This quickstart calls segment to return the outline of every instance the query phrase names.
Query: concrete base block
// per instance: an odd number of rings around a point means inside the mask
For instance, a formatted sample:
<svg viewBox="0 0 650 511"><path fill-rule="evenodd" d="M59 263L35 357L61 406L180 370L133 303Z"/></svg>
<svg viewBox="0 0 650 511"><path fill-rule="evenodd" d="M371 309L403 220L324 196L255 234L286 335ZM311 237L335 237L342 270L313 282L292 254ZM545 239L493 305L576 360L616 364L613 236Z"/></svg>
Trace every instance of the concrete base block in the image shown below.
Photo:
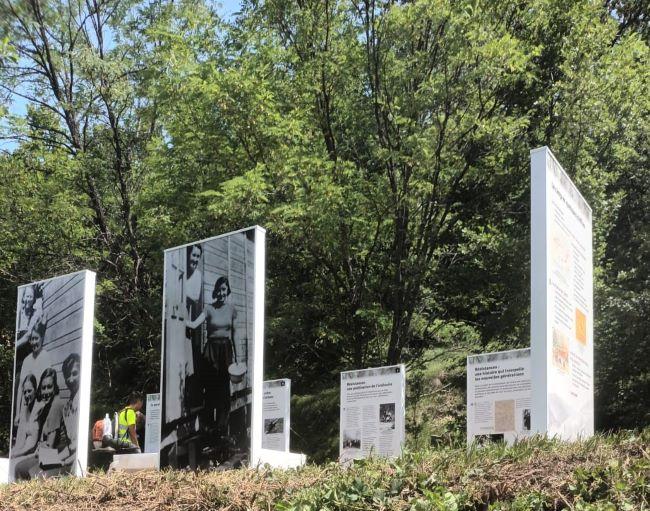
<svg viewBox="0 0 650 511"><path fill-rule="evenodd" d="M261 449L258 461L258 465L267 464L273 468L284 468L282 469L297 468L306 464L306 455L299 453L295 453L271 450L269 449Z"/></svg>
<svg viewBox="0 0 650 511"><path fill-rule="evenodd" d="M138 454L130 454L114 455L113 460L109 468L109 471L124 471L131 472L143 470L158 470L159 466L159 453L140 453Z"/></svg>
<svg viewBox="0 0 650 511"><path fill-rule="evenodd" d="M7 458L0 458L0 484L7 484L9 480L9 459Z"/></svg>

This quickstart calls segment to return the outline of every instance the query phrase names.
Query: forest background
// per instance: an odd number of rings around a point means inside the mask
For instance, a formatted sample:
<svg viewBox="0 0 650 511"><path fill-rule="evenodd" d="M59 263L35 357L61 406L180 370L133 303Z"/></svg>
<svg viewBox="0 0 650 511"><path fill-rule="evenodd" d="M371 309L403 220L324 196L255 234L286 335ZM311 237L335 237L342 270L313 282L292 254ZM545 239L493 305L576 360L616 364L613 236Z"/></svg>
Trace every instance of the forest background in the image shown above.
<svg viewBox="0 0 650 511"><path fill-rule="evenodd" d="M407 429L414 446L438 438L462 438L464 427L464 366L466 354L529 346L530 258L529 149L548 144L594 210L594 254L596 429L638 428L650 423L650 168L648 164L650 95L648 4L643 0L526 0L510 1L452 0L243 0L240 10L222 20L216 4L207 1L59 0L0 0L0 127L3 143L0 163L0 299L0 451L7 451L17 285L85 268L98 271L93 384L93 419L117 408L131 390L159 391L163 249L256 223L268 229L265 378L292 378L292 449L308 453L316 461L336 457L338 446L338 383L341 370L404 362L409 372ZM11 108L19 100L25 112Z"/></svg>

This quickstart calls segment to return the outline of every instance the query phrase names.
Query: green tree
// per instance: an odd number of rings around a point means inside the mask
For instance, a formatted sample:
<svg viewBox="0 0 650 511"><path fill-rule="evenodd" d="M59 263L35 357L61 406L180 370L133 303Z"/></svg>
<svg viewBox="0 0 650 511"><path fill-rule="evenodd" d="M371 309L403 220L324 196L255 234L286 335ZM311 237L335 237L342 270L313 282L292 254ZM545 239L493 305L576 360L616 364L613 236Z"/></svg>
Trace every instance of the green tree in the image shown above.
<svg viewBox="0 0 650 511"><path fill-rule="evenodd" d="M100 271L96 364L94 399L101 406L115 403L130 388L158 388L162 248L257 223L269 229L266 375L294 378L302 446L324 459L335 450L336 386L340 370L402 361L419 374L412 399L445 376L452 408L462 401L463 357L470 351L524 346L529 344L529 149L549 144L594 209L597 384L601 427L632 426L648 419L635 403L649 398L636 389L648 382L643 362L647 348L648 173L648 48L641 20L611 2L532 0L517 2L418 0L413 2L318 0L246 0L238 17L228 24L219 18L210 2L13 2L2 0L1 30L16 58L0 60L0 88L28 102L28 115L5 117L7 134L17 139L19 147L0 161L9 184L0 194L0 283L3 311L0 333L6 356L11 342L16 284L85 265ZM458 409L431 411L448 417L462 426Z"/></svg>
<svg viewBox="0 0 650 511"><path fill-rule="evenodd" d="M0 71L0 86L11 99L19 99L26 104L27 115L7 115L3 128L20 147L7 158L6 165L24 173L29 186L39 186L39 194L27 197L14 193L13 199L46 201L40 186L63 187L66 192L48 222L38 224L39 217L28 218L7 245L17 254L8 264L29 259L37 264L21 265L19 272L3 274L5 287L52 276L63 266L69 271L86 267L99 272L98 305L95 357L95 380L103 382L96 397L97 404L121 400L132 386L157 388L158 370L149 362L156 360L158 351L157 318L158 293L152 290L151 272L146 267L148 248L139 233L137 203L144 170L139 165L141 154L155 127L154 117L140 113L148 107L137 93L138 54L142 49L126 30L126 21L137 13L133 2L52 2L3 0L0 4L1 11L0 32L8 41L17 58L4 61ZM63 250L57 237L58 225L69 221L84 233L73 246ZM46 247L54 251L39 255L39 247L53 236L58 242ZM7 216L2 231L11 232L13 219ZM49 264L58 252L61 261ZM133 371L146 362L145 371Z"/></svg>

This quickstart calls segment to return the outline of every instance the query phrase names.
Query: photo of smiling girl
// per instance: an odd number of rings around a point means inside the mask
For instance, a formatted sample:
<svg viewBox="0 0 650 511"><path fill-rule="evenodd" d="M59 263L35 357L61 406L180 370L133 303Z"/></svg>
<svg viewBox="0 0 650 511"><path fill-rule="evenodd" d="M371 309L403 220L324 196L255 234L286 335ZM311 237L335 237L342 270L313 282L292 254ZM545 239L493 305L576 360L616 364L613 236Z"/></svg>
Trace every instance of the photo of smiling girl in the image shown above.
<svg viewBox="0 0 650 511"><path fill-rule="evenodd" d="M83 339L86 280L93 273L83 271L19 287L18 292L14 390L10 452L10 479L15 480L24 480L73 472L76 468L79 434L80 414L81 356Z"/></svg>

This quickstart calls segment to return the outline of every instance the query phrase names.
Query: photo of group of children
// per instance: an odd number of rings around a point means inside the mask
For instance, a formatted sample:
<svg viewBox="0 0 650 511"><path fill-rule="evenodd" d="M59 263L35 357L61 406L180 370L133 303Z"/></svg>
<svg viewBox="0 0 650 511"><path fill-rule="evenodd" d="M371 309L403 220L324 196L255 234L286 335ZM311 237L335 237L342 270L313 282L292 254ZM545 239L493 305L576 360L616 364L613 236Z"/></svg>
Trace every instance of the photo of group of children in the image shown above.
<svg viewBox="0 0 650 511"><path fill-rule="evenodd" d="M24 480L74 472L77 455L77 437L79 421L79 394L81 370L82 332L84 307L85 271L19 287L18 295L15 372L13 397L9 476L11 480Z"/></svg>

